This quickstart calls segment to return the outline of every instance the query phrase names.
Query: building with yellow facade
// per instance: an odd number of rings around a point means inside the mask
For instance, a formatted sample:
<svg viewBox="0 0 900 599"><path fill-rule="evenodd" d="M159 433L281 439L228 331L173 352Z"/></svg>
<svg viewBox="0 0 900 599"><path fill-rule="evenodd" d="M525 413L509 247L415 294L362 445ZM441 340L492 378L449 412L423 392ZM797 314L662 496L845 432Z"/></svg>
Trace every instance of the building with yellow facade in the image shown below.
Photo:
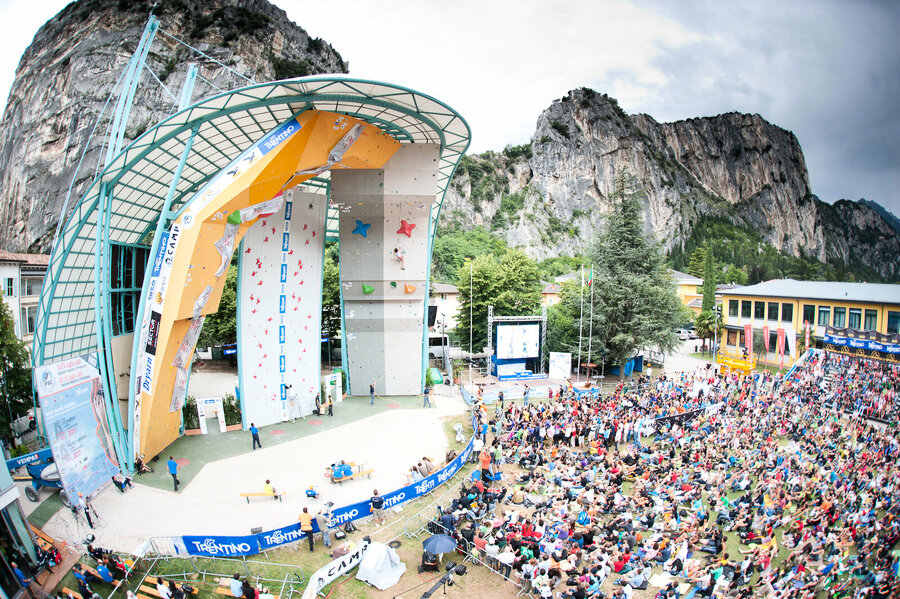
<svg viewBox="0 0 900 599"><path fill-rule="evenodd" d="M888 334L900 334L900 285L891 284L852 283L780 279L749 286L727 289L722 292L723 320L726 330L723 346L727 349L738 349L745 346L744 327L749 323L755 331L761 331L768 325L770 338L769 347L769 360L775 354L778 328L795 332L798 346L803 344L805 335L804 322L810 322L810 345L818 347L822 346L827 326Z"/></svg>
<svg viewBox="0 0 900 599"><path fill-rule="evenodd" d="M677 294L682 303L692 311L695 315L701 313L702 303L702 294L700 290L703 284L703 279L694 276L686 273L670 269L670 273L675 281Z"/></svg>

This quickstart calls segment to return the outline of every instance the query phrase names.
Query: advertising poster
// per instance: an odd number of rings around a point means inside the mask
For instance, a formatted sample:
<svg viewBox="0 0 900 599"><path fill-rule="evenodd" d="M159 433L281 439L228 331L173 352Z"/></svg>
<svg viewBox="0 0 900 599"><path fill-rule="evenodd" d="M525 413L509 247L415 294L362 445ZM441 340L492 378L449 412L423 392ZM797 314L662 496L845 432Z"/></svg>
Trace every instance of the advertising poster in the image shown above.
<svg viewBox="0 0 900 599"><path fill-rule="evenodd" d="M80 504L79 492L88 498L110 482L111 477L119 472L113 441L106 416L106 403L95 354L36 367L35 372L40 406L49 443L65 490L73 504Z"/></svg>
<svg viewBox="0 0 900 599"><path fill-rule="evenodd" d="M549 378L554 379L565 379L569 377L571 373L571 353L557 352L550 352L549 357Z"/></svg>

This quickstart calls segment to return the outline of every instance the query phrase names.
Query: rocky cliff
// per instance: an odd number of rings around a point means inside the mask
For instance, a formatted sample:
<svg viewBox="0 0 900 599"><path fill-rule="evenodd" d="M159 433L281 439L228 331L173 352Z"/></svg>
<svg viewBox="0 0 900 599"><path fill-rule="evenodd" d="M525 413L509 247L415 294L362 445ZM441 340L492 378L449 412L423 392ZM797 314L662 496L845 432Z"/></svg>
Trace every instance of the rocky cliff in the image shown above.
<svg viewBox="0 0 900 599"><path fill-rule="evenodd" d="M319 73L347 73L347 65L330 45L309 35L286 17L285 12L263 0L162 0L155 2L128 0L81 0L70 4L39 30L21 58L0 127L0 223L0 247L10 250L48 251L74 169L85 149L84 161L73 190L70 208L92 180L105 155L102 146L109 121L110 109L98 124L97 119L117 79L136 48L152 7L161 25L148 56L148 67L168 90L146 73L137 89L125 143L174 111L190 61L197 64L205 81L197 80L193 100L249 82L220 65L225 65L247 78L260 82ZM205 53L208 59L190 50L185 43ZM99 132L86 148L93 127Z"/></svg>
<svg viewBox="0 0 900 599"><path fill-rule="evenodd" d="M662 124L647 115L627 115L611 97L581 88L556 101L540 115L531 144L465 158L444 203L444 227L484 225L512 246L522 247L536 259L583 252L608 209L615 173L623 168L635 176L646 191L645 226L669 251L685 248L701 218L723 219L738 227L757 233L763 240L788 255L810 257L896 280L900 274L900 239L880 213L858 202L840 202L833 206L820 202L811 192L804 157L796 136L764 120L761 116L734 113Z"/></svg>

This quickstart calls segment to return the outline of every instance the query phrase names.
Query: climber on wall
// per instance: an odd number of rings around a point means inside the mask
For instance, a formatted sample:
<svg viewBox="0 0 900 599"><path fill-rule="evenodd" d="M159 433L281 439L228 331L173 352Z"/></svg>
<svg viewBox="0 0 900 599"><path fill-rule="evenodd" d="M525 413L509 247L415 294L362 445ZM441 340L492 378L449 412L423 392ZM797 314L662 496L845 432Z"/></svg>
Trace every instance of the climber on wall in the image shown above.
<svg viewBox="0 0 900 599"><path fill-rule="evenodd" d="M392 254L393 259L401 265L401 269L405 271L405 256L402 250L398 248L394 248Z"/></svg>

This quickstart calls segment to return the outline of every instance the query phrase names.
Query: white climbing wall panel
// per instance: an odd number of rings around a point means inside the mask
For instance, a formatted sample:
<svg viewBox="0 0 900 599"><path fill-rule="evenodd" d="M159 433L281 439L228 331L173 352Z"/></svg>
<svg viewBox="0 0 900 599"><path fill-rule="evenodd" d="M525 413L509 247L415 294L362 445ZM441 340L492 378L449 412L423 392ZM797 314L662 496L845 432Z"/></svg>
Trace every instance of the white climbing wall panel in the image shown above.
<svg viewBox="0 0 900 599"><path fill-rule="evenodd" d="M320 388L322 268L326 199L324 195L287 190L282 210L266 218L260 218L244 236L240 252L240 283L238 288L239 336L239 369L245 428L252 421L258 426L279 422L291 416L292 399L299 416L310 414L314 408L314 399Z"/></svg>

